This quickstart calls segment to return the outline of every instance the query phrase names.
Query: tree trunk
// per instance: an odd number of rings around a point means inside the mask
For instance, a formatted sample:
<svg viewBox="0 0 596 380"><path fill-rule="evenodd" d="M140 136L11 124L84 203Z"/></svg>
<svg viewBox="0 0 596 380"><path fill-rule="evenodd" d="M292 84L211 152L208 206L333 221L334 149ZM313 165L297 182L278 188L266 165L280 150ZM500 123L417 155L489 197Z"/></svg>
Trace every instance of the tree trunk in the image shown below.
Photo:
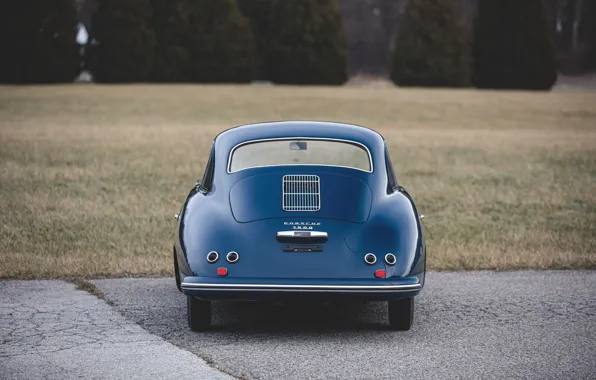
<svg viewBox="0 0 596 380"><path fill-rule="evenodd" d="M577 50L579 43L579 33L581 25L583 0L576 0L575 4L573 25L572 44L572 50Z"/></svg>

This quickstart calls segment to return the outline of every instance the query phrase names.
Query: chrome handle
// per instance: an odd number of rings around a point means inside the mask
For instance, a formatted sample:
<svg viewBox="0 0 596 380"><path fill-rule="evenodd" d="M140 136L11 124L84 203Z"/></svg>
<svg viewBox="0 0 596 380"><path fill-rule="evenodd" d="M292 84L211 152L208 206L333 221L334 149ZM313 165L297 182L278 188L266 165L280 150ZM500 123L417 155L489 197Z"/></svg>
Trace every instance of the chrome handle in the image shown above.
<svg viewBox="0 0 596 380"><path fill-rule="evenodd" d="M313 237L314 238L328 238L328 233L326 232L314 231L278 231L277 233L277 237L282 237L309 238Z"/></svg>
<svg viewBox="0 0 596 380"><path fill-rule="evenodd" d="M277 240L281 242L297 242L304 243L313 242L311 243L325 242L328 240L328 236L327 232L313 231L296 230L294 231L277 231Z"/></svg>

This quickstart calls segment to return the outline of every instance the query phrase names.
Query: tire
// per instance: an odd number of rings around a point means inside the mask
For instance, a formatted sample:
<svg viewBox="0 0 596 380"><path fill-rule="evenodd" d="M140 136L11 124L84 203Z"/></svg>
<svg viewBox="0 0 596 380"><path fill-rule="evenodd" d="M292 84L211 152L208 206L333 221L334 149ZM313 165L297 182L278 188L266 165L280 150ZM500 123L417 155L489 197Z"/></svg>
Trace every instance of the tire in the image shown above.
<svg viewBox="0 0 596 380"><path fill-rule="evenodd" d="M187 296L187 317L189 328L193 331L205 331L210 327L212 318L211 303L210 301L201 300L191 296Z"/></svg>
<svg viewBox="0 0 596 380"><path fill-rule="evenodd" d="M181 281L179 269L176 255L175 246L173 250L174 252L174 256L173 254L174 260L174 270L176 285L177 289L181 292L182 292L181 285Z"/></svg>
<svg viewBox="0 0 596 380"><path fill-rule="evenodd" d="M388 303L388 307L389 321L392 329L399 331L405 331L410 330L413 322L414 316L414 296L409 298L398 299L390 300Z"/></svg>

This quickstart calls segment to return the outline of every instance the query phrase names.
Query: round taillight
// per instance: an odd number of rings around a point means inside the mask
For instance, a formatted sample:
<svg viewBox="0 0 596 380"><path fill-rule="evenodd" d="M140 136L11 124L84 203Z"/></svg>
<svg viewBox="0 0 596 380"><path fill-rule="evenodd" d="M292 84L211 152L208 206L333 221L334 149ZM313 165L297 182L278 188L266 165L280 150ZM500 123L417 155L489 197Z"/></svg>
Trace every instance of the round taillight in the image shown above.
<svg viewBox="0 0 596 380"><path fill-rule="evenodd" d="M364 257L365 262L369 265L372 265L376 263L377 259L375 255L371 253L367 253Z"/></svg>
<svg viewBox="0 0 596 380"><path fill-rule="evenodd" d="M218 252L214 251L212 251L208 253L207 257L207 261L210 263L214 263L218 261L219 257L219 256Z"/></svg>
<svg viewBox="0 0 596 380"><path fill-rule="evenodd" d="M226 260L230 263L234 263L238 261L239 259L239 254L233 250L226 255Z"/></svg>
<svg viewBox="0 0 596 380"><path fill-rule="evenodd" d="M387 253L384 258L385 262L389 265L395 265L396 261L396 256L391 253Z"/></svg>

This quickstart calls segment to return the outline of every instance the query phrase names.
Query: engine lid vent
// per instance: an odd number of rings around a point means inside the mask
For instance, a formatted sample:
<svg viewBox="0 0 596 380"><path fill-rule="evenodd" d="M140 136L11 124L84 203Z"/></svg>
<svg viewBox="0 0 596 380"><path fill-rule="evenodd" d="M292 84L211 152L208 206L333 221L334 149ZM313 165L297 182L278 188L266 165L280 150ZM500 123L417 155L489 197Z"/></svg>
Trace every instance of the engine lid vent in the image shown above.
<svg viewBox="0 0 596 380"><path fill-rule="evenodd" d="M320 178L316 175L285 175L282 179L282 207L284 211L320 211Z"/></svg>

